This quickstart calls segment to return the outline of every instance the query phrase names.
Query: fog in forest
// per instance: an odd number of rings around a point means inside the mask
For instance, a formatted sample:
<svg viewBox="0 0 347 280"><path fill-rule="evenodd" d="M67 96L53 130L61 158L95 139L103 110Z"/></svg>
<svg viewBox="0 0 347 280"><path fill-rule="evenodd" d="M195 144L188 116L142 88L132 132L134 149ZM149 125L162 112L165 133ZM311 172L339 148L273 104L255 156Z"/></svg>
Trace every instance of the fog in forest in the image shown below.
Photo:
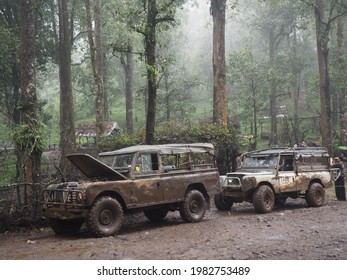
<svg viewBox="0 0 347 280"><path fill-rule="evenodd" d="M238 123L242 134L266 138L271 132L270 114L283 116L277 119L278 134L283 140L279 143L289 145L309 136L319 142L320 126L319 120L321 108L319 93L315 19L312 7L300 1L248 1L227 1L225 32L225 46L227 101L228 118ZM157 67L159 75L157 109L157 118L159 124L169 120L177 123L192 124L212 117L213 81L212 55L213 33L213 21L210 1L187 1L183 6L176 9L175 23L163 26L157 30ZM144 53L144 37L134 30L144 24L144 12L140 13L126 1L113 2L104 0L102 10L103 16L104 88L106 99L106 120L117 122L124 131L126 126L125 111L125 87L124 48L127 41L131 42L134 62L132 89L134 100L133 108L134 127L137 132L145 129L146 109L146 63ZM72 78L75 118L75 123L95 121L95 87L85 23L85 5L79 4L79 12L74 20L74 42L72 48ZM48 57L40 57L40 65L36 70L37 94L40 100L50 143L57 143L59 132L59 79L57 63L51 56L54 35L39 31L38 36L40 50L38 54ZM340 91L345 86L340 78L338 44L337 19L331 25L329 32L329 52L332 118L339 125L334 132L337 136L341 129L339 120L345 109L345 101ZM53 29L52 19L49 15L50 6L43 6L47 13L42 16L43 25ZM2 88L8 90L2 100L12 102L11 90L13 86L7 81ZM346 36L342 36L344 44L343 55L345 56ZM126 26L128 19L133 19L133 26ZM340 11L334 10L332 16L336 19ZM2 141L10 141L11 135L3 137ZM343 17L342 26L346 30L346 21ZM6 112L2 117L10 116L12 112ZM290 143L283 141L290 138Z"/></svg>

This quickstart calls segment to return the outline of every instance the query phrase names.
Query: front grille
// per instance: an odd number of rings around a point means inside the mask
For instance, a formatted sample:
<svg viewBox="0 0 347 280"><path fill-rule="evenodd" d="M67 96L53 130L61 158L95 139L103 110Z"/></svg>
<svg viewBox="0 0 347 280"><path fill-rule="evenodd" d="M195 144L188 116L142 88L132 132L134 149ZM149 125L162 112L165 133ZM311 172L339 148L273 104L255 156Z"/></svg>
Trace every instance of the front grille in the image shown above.
<svg viewBox="0 0 347 280"><path fill-rule="evenodd" d="M54 189L56 190L44 190L43 193L43 207L45 206L49 207L63 205L66 207L69 206L82 206L83 204L83 200L84 196L82 191L80 190L67 190L69 189L62 190L58 190Z"/></svg>
<svg viewBox="0 0 347 280"><path fill-rule="evenodd" d="M64 195L66 195L66 198L65 199L66 203L70 204L70 203L74 204L77 203L77 193L75 192L70 192L66 193L65 191Z"/></svg>

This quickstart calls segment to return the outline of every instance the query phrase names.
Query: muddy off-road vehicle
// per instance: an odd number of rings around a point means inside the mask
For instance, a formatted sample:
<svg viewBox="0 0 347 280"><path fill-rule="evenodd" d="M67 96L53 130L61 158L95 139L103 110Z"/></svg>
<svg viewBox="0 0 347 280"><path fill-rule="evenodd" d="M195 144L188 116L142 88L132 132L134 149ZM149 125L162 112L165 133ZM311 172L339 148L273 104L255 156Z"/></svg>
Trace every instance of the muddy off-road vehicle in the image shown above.
<svg viewBox="0 0 347 280"><path fill-rule="evenodd" d="M325 189L332 186L339 174L339 170L330 168L330 158L327 149L320 147L299 147L297 148L273 148L249 152L242 156L241 167L236 172L228 173L220 178L221 182L220 193L215 196L214 200L216 207L220 210L229 211L234 203L246 201L253 203L255 210L259 213L267 213L272 211L274 205L283 205L288 197L295 198L301 197L306 199L307 204L312 207L319 207L323 205L325 198Z"/></svg>
<svg viewBox="0 0 347 280"><path fill-rule="evenodd" d="M42 206L43 216L48 219L51 227L56 234L77 232L85 221L88 230L95 235L101 237L113 235L120 231L124 214L141 211L150 221L159 222L163 220L169 211L179 210L182 219L186 222L197 222L202 219L210 205L210 198L219 192L219 173L215 165L214 150L213 145L206 143L187 144L147 145L134 146L114 151L100 153L97 159L87 154L71 154L66 157L86 176L84 180L77 182L68 182L50 185L42 193Z"/></svg>

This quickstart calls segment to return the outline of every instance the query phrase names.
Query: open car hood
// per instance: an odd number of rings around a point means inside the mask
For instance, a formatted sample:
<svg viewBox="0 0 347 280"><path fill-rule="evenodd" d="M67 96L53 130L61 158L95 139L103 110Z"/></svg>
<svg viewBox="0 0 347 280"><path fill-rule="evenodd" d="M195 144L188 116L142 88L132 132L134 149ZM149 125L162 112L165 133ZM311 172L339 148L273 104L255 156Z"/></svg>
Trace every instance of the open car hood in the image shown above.
<svg viewBox="0 0 347 280"><path fill-rule="evenodd" d="M80 170L83 174L89 178L102 177L106 177L113 180L127 180L128 178L123 175L90 155L88 154L77 153L73 154L70 154L65 157Z"/></svg>

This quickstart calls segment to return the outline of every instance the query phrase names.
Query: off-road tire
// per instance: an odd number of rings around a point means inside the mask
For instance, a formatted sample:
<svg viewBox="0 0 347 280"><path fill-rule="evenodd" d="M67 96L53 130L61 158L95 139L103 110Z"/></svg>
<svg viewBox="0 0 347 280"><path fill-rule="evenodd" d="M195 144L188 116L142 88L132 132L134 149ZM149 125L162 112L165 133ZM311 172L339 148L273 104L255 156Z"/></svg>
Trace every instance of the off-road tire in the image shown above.
<svg viewBox="0 0 347 280"><path fill-rule="evenodd" d="M197 190L191 190L185 195L185 199L184 201L180 203L179 208L180 215L183 220L190 223L198 222L203 219L204 216L206 211L206 203L204 195L199 191Z"/></svg>
<svg viewBox="0 0 347 280"><path fill-rule="evenodd" d="M221 211L229 211L231 208L233 204L233 202L224 199L221 193L214 195L214 203L217 209Z"/></svg>
<svg viewBox="0 0 347 280"><path fill-rule="evenodd" d="M269 186L265 185L261 185L254 193L253 196L252 201L256 211L259 213L267 213L271 212L274 206L275 198L274 199L274 194L272 190Z"/></svg>
<svg viewBox="0 0 347 280"><path fill-rule="evenodd" d="M123 219L123 210L121 204L114 198L107 196L98 199L91 207L87 215L86 224L89 231L98 237L104 237L111 236L117 234L120 229L122 225Z"/></svg>
<svg viewBox="0 0 347 280"><path fill-rule="evenodd" d="M306 192L306 200L307 204L311 207L319 207L323 205L325 200L325 190L323 186L320 183L316 182L311 184Z"/></svg>
<svg viewBox="0 0 347 280"><path fill-rule="evenodd" d="M84 221L84 219L76 219L66 220L56 219L51 218L48 222L54 233L58 235L63 234L70 234L75 233L79 231Z"/></svg>
<svg viewBox="0 0 347 280"><path fill-rule="evenodd" d="M156 208L158 209L153 209L145 210L143 211L146 218L153 222L159 222L163 221L163 220L166 216L168 212L168 209L164 208Z"/></svg>

